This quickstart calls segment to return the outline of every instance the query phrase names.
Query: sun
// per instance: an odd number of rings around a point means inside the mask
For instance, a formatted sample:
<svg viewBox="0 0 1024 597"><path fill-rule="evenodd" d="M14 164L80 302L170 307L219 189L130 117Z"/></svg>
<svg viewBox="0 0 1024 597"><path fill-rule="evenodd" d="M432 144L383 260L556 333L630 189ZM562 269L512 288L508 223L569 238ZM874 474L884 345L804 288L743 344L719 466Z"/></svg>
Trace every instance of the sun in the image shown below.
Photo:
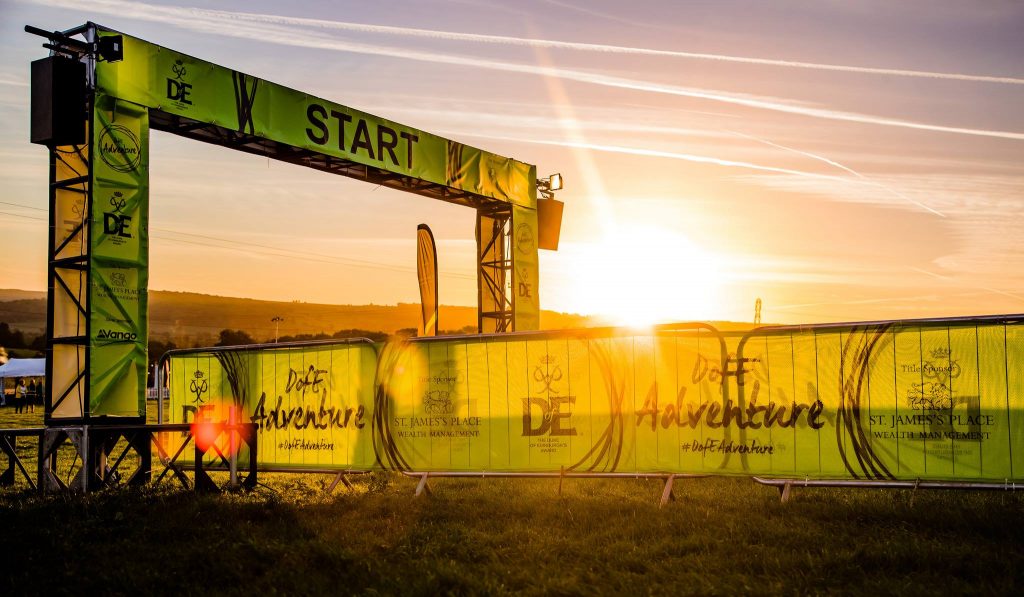
<svg viewBox="0 0 1024 597"><path fill-rule="evenodd" d="M655 226L623 224L615 227L599 242L583 244L574 259L572 281L580 309L605 317L614 325L643 326L657 323L713 319L717 313L723 276L720 259L701 248L679 233Z"/></svg>

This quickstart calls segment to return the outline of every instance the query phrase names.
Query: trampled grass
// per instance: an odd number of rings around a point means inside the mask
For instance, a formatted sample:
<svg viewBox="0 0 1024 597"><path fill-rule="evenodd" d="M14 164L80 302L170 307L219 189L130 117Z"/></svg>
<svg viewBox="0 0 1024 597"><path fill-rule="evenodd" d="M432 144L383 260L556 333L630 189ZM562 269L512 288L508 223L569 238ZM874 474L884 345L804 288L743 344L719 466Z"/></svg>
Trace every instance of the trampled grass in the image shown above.
<svg viewBox="0 0 1024 597"><path fill-rule="evenodd" d="M826 592L900 594L1018 593L1024 582L1024 494L1001 492L796 489L789 504L780 504L777 491L737 478L688 479L675 482L678 500L658 509L662 485L656 480L565 480L560 496L558 479L432 479L433 496L413 497L415 481L398 475L378 473L354 478L355 488L325 492L331 477L261 474L262 485L253 493L196 495L169 483L137 490L124 488L80 496L34 494L22 486L0 490L0 530L5 548L0 558L0 594L111 592L233 594L254 591L287 594L797 594ZM0 427L40 425L41 413L19 416L0 408Z"/></svg>
<svg viewBox="0 0 1024 597"><path fill-rule="evenodd" d="M797 491L790 503L780 505L777 492L742 479L700 479L677 481L678 500L659 510L660 482L651 480L566 480L560 496L557 480L432 479L433 496L413 497L414 480L391 474L372 474L355 480L355 489L324 492L329 476L263 475L266 485L251 493L198 496L166 485L138 490L121 489L83 496L42 496L16 491L0 491L0 526L8 548L1 559L0 594L94 592L190 593L377 594L760 594L836 592L901 594L970 593L1013 594L1024 577L1024 496L1013 493L925 492L821 489Z"/></svg>

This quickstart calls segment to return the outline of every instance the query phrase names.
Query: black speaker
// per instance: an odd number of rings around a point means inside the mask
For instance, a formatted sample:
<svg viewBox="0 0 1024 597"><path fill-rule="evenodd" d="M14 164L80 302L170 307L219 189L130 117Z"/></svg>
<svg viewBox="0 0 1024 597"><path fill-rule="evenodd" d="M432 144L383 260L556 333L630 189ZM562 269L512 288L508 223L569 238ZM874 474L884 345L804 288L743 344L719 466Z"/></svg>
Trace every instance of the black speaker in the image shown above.
<svg viewBox="0 0 1024 597"><path fill-rule="evenodd" d="M51 146L84 144L86 140L86 65L80 61L59 56L53 56L31 62L31 143Z"/></svg>

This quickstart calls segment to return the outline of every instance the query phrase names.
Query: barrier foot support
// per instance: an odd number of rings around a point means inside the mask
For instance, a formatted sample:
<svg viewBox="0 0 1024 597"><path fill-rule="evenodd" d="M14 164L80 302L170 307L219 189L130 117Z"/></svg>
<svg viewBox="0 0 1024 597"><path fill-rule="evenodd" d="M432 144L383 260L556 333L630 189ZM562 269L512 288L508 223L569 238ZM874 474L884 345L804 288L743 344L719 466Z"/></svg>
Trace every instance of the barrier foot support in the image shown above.
<svg viewBox="0 0 1024 597"><path fill-rule="evenodd" d="M420 478L415 492L415 496L419 496L425 493L428 495L433 495L429 487L428 482L429 473L423 473Z"/></svg>
<svg viewBox="0 0 1024 597"><path fill-rule="evenodd" d="M788 502L790 498L792 484L789 482L785 482L782 486L778 487L780 494L780 501L784 504Z"/></svg>
<svg viewBox="0 0 1024 597"><path fill-rule="evenodd" d="M560 468L559 484L558 487L558 494L560 498L562 495L563 482L565 477L565 470L564 465Z"/></svg>
<svg viewBox="0 0 1024 597"><path fill-rule="evenodd" d="M674 474L670 474L666 479L659 505L659 508L663 507L670 501L675 501L676 499L674 494L673 487L675 476Z"/></svg>
<svg viewBox="0 0 1024 597"><path fill-rule="evenodd" d="M338 473L332 482L329 486L325 492L330 493L336 488L339 483L343 484L346 489L353 490L353 485L344 473Z"/></svg>

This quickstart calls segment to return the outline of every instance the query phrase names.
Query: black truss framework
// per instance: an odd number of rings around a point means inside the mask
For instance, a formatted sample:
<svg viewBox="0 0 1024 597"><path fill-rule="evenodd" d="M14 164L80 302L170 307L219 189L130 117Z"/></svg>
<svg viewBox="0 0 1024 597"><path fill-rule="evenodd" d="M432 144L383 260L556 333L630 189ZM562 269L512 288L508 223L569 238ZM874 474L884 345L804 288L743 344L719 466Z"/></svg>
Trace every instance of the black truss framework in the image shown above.
<svg viewBox="0 0 1024 597"><path fill-rule="evenodd" d="M477 228L478 260L478 328L479 332L510 332L514 326L514 303L515 297L511 287L513 263L511 234L512 230L512 214L508 206L500 206L496 208L478 210ZM485 310L483 305L491 305L490 309Z"/></svg>
<svg viewBox="0 0 1024 597"><path fill-rule="evenodd" d="M236 424L210 422L207 434L209 445L200 446L195 437L195 428L189 424L65 426L18 430L14 429L0 429L0 452L8 456L8 467L0 476L0 485L14 485L16 465L32 489L43 491L67 491L88 492L121 485L139 485L161 482L168 474L184 488L202 492L218 492L223 488L208 475L209 471L226 471L232 469L232 454L223 452L214 442L225 436L229 444L238 447L245 446L250 455L243 471L230 477L226 489L254 489L257 484L257 461L258 437L257 425L252 423ZM16 453L16 439L19 435L37 437L38 470L35 484ZM162 434L177 436L181 442L172 455ZM122 467L132 453L134 469L122 472ZM74 450L74 459L68 462L67 453L60 457L62 447ZM154 478L154 452L158 465L164 469ZM191 451L192 462L187 464L178 460ZM186 473L191 468L194 477L189 479Z"/></svg>
<svg viewBox="0 0 1024 597"><path fill-rule="evenodd" d="M216 125L201 122L156 110L150 110L150 128L175 134L184 137L244 152L340 175L374 184L476 209L478 214L500 219L502 223L500 244L506 258L500 261L486 260L482 257L489 252L480 247L477 271L479 298L478 330L490 330L483 320L494 320L494 331L512 331L514 296L507 281L511 281L511 211L509 205L501 201L408 176L404 176L348 160L293 146ZM481 306L485 303L502 306L485 312Z"/></svg>
<svg viewBox="0 0 1024 597"><path fill-rule="evenodd" d="M133 417L97 418L90 416L89 368L90 308L88 303L92 232L89 222L91 212L93 167L89 158L94 135L91 124L94 100L94 68L97 55L95 23L87 24L61 32L49 32L26 26L26 31L49 38L50 43L43 45L54 53L86 61L89 92L82 114L90 124L85 145L69 147L50 147L49 205L50 219L48 254L47 344L45 419L47 425L110 424L143 421ZM499 200L321 153L259 137L253 134L150 109L149 128L252 154L307 167L475 209L478 215L478 259L477 270L479 331L514 332L514 295L512 291L511 206ZM60 193L77 193L84 198L80 223L69 232L62 228L58 197ZM78 313L73 330L57 328L57 319L71 311ZM75 347L76 373L68 373L68 347ZM484 216L494 223L494 229L481 234L479 223ZM79 400L80 406L69 416L66 401ZM61 367L55 380L55 352L61 352ZM72 172L70 176L57 180L61 172ZM73 163L83 164L84 168L75 169ZM71 39L79 35L85 40Z"/></svg>
<svg viewBox="0 0 1024 597"><path fill-rule="evenodd" d="M61 417L61 421L67 423L76 419L85 420L89 419L88 376L89 359L88 342L89 317L88 300L91 228L89 224L92 198L92 163L87 148L91 142L91 125L86 145L49 148L49 218L47 287L48 286L46 344L46 396L44 402L45 420L49 423L57 409L67 400L80 401L79 417ZM60 221L64 211L58 208L58 199L61 192L81 195L80 220L58 244L58 231L62 229L64 222ZM82 347L82 358L76 356L77 374L55 378L53 352L57 346ZM57 329L57 310L62 307L72 307L76 315L74 330ZM58 180L61 172L70 172L72 176ZM84 106L85 113L91 113L91 106Z"/></svg>
<svg viewBox="0 0 1024 597"><path fill-rule="evenodd" d="M408 176L404 176L344 159L297 147L219 126L205 123L155 110L150 110L150 128L248 153L266 157L360 180L373 184L408 192L460 205L481 209L506 205L497 200Z"/></svg>

